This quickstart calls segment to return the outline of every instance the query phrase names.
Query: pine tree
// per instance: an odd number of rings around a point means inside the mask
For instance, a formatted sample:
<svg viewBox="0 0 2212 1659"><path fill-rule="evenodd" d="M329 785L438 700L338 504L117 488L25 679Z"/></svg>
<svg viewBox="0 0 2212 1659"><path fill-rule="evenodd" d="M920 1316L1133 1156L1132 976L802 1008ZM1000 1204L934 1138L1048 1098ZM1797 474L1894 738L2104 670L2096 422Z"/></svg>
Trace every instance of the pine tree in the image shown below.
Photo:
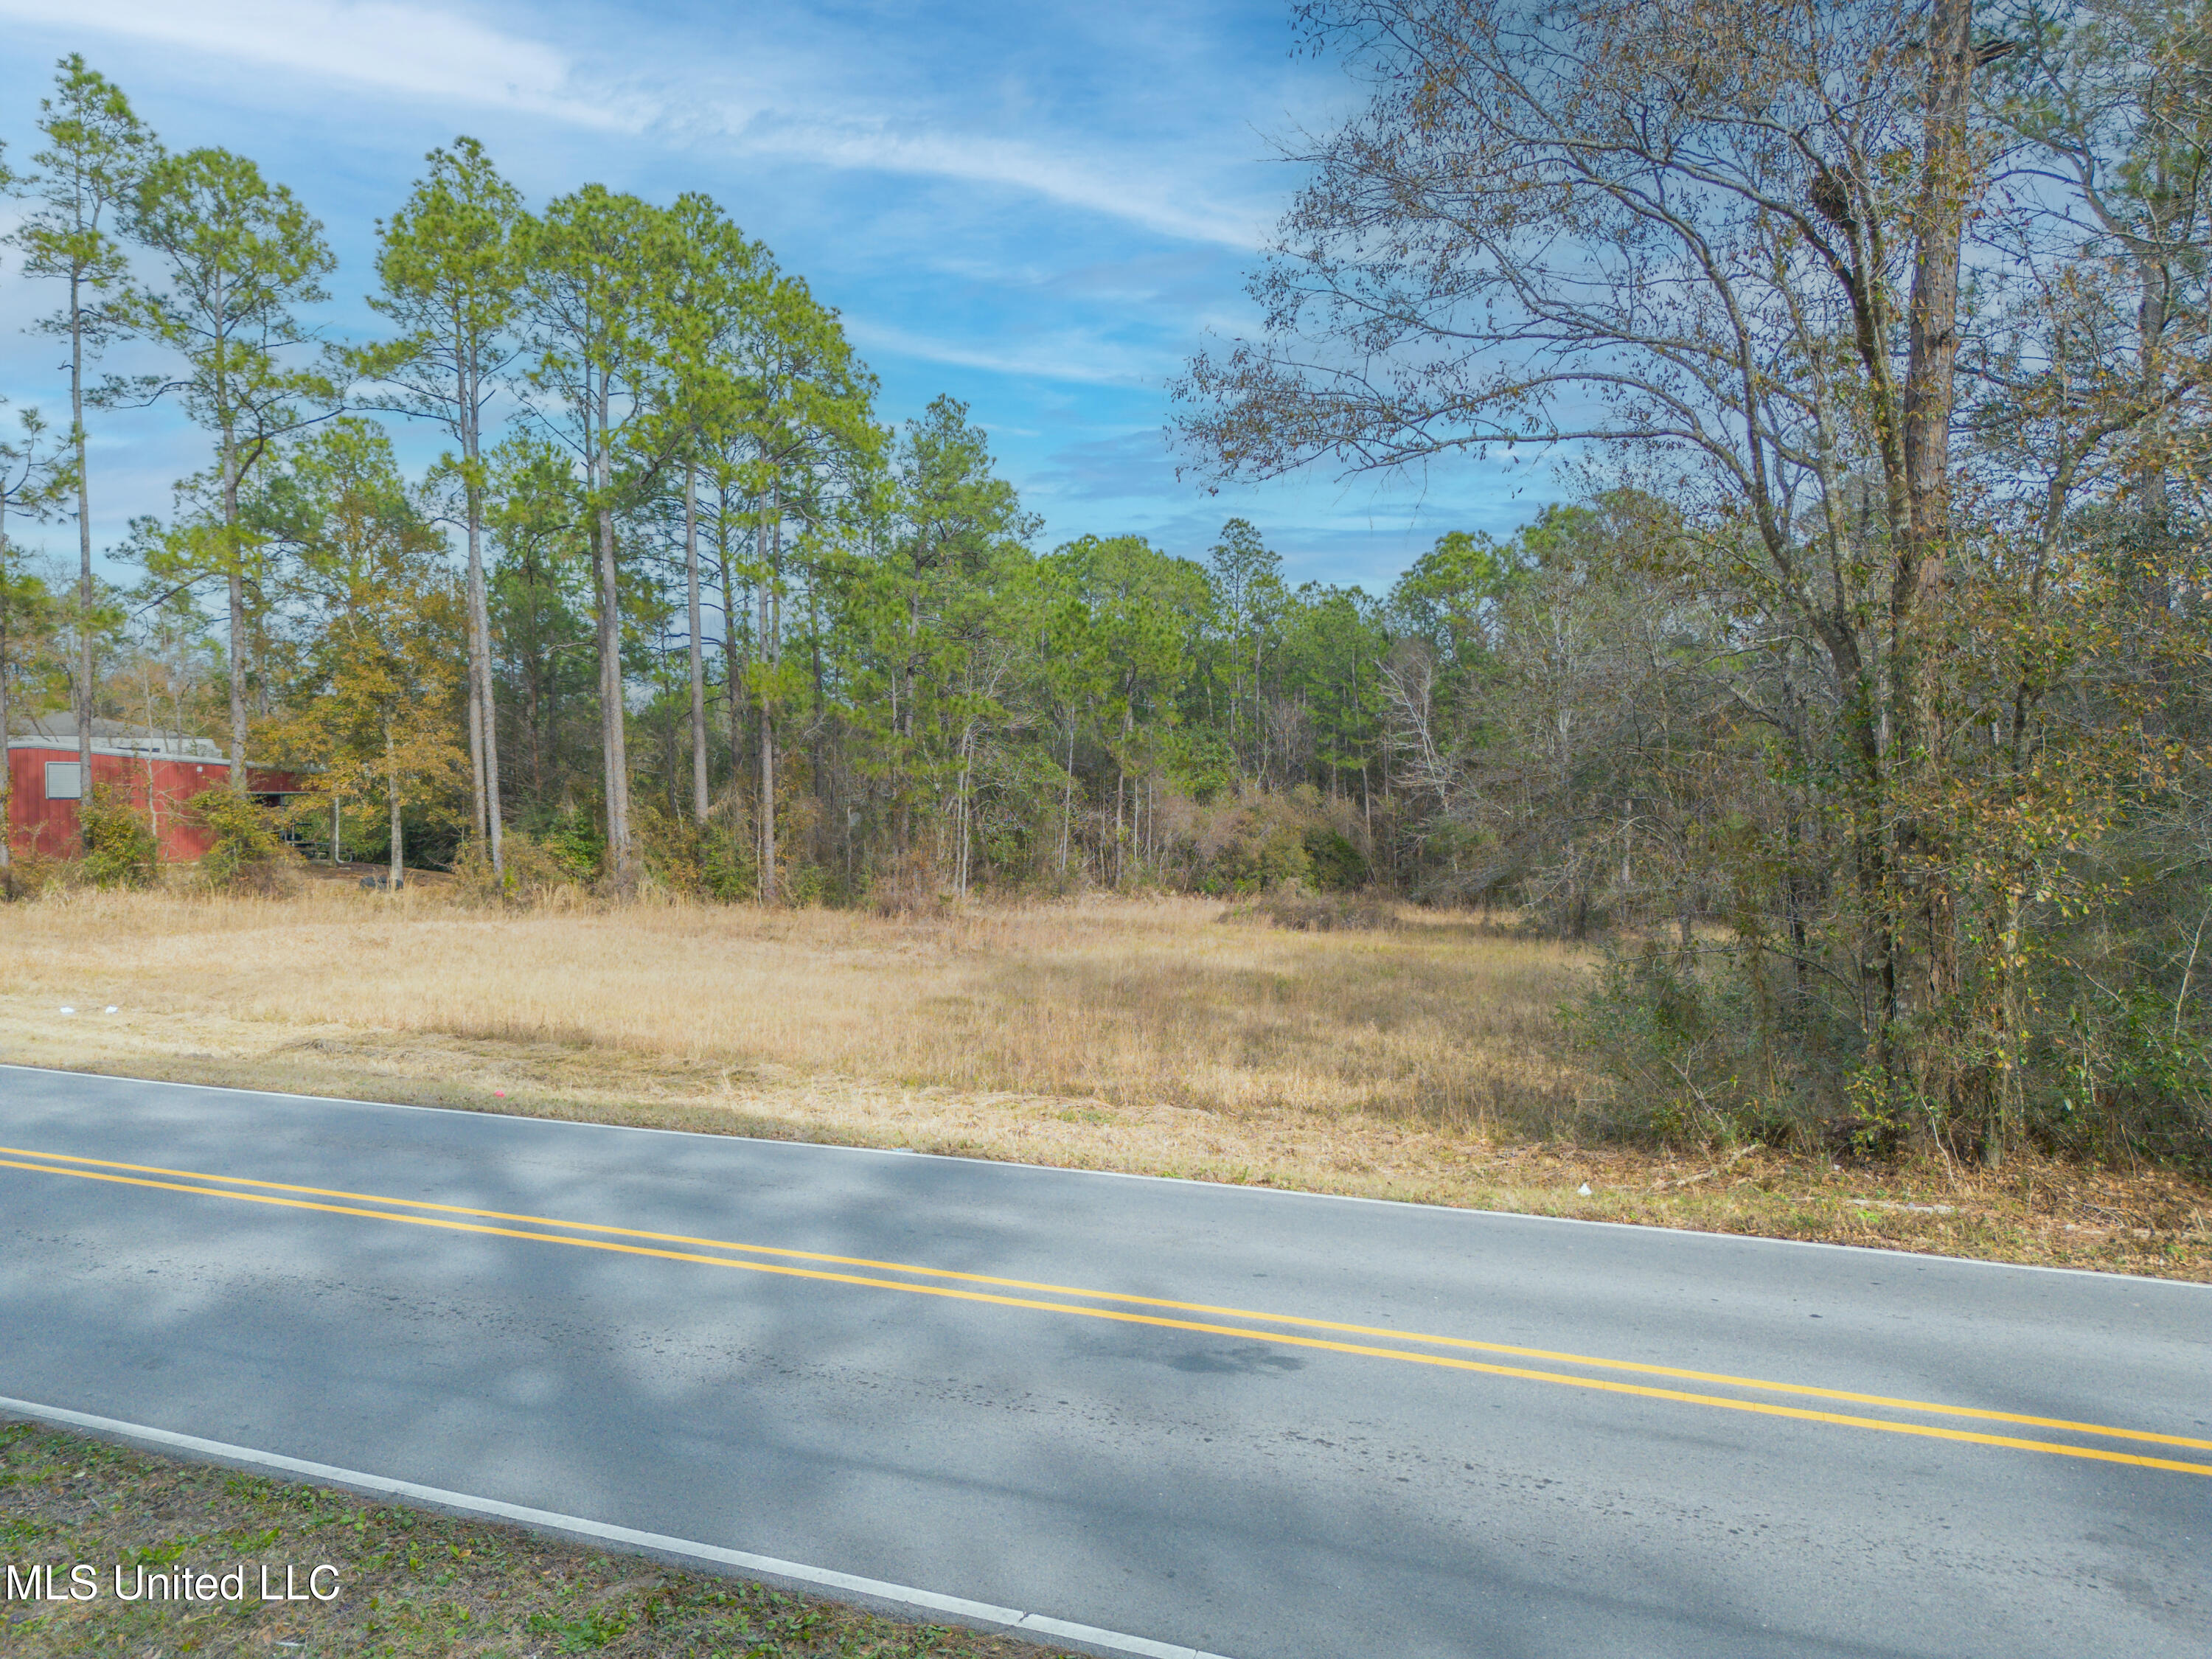
<svg viewBox="0 0 2212 1659"><path fill-rule="evenodd" d="M122 91L73 54L58 64L55 95L41 100L39 127L46 144L33 159L41 172L28 182L39 204L9 237L23 255L24 273L66 283L64 307L40 323L40 331L69 339L71 428L80 559L78 660L73 674L81 775L90 778L91 723L96 674L90 478L85 420L87 361L118 331L118 300L128 274L128 253L116 234L116 222L133 200L146 168L160 151L154 136L136 117Z"/></svg>
<svg viewBox="0 0 2212 1659"><path fill-rule="evenodd" d="M523 216L520 195L496 171L477 141L461 137L451 149L429 153L430 170L389 223L380 224L378 270L384 290L369 303L404 331L398 340L355 354L356 371L396 389L370 399L371 405L439 422L453 434L459 451L449 459L461 483L466 537L470 734L476 830L487 838L495 874L503 876L501 778L483 546L486 483L483 437L487 409L501 392L501 375L517 353L511 332L522 298L516 239Z"/></svg>
<svg viewBox="0 0 2212 1659"><path fill-rule="evenodd" d="M181 375L147 377L136 384L147 400L173 393L218 442L211 534L199 539L196 556L204 574L222 576L228 588L231 787L242 793L246 786L247 574L252 549L240 518L241 495L249 477L281 441L326 416L337 400L327 378L292 361L316 339L297 311L328 298L321 282L336 266L319 223L284 186L266 182L253 161L224 150L204 149L157 160L143 175L127 215L130 235L157 255L167 281L165 289L133 288L121 302L121 315L133 331L167 347L184 359Z"/></svg>

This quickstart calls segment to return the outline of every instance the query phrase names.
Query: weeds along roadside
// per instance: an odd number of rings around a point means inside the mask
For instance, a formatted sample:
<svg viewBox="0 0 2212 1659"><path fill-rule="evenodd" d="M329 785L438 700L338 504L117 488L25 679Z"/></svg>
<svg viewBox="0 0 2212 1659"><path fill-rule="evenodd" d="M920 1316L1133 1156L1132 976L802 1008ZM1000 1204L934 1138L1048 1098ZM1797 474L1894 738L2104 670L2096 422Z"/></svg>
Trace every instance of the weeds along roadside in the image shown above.
<svg viewBox="0 0 2212 1659"><path fill-rule="evenodd" d="M733 1577L696 1571L538 1535L519 1527L451 1517L337 1490L172 1458L37 1424L0 1420L0 1537L9 1561L93 1565L104 1592L94 1600L0 1603L0 1649L15 1659L64 1659L97 1652L335 1655L371 1651L396 1659L430 1659L459 1651L599 1652L612 1659L732 1651L768 1659L1046 1659L1049 1650L998 1634L909 1622ZM239 1601L187 1603L118 1601L108 1581L118 1565L126 1571L245 1567L252 1594ZM289 1565L297 1584L325 1563L337 1571L316 1582L333 1596L264 1602L258 1595L262 1566L281 1587Z"/></svg>

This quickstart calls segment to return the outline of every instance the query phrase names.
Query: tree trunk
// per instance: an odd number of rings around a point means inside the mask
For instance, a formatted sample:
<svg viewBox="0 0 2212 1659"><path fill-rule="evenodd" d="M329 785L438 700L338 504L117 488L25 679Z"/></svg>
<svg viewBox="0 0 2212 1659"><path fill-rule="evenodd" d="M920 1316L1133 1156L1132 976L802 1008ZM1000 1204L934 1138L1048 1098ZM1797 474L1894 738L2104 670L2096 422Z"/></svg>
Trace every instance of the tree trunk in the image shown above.
<svg viewBox="0 0 2212 1659"><path fill-rule="evenodd" d="M2170 504L2168 438L2171 417L2162 410L2148 423L2148 441L2141 447L2142 465L2138 485L2142 531L2136 580L2146 611L2156 614L2170 608L2172 597L2173 526ZM2162 266L2153 266L2143 277L2144 293L2138 307L2142 396L2146 405L2156 404L2166 394L2163 340L2168 324L2166 291L2172 279Z"/></svg>
<svg viewBox="0 0 2212 1659"><path fill-rule="evenodd" d="M1921 196L1916 210L1914 269L1908 316L1908 364L1902 398L1903 451L1908 513L1906 532L1893 574L1892 766L1897 784L1939 763L1934 626L1950 534L1949 436L1954 407L1962 232L1971 179L1968 117L1973 59L1972 0L1936 0L1929 21ZM1950 1001L1959 987L1955 923L1948 881L1937 867L1944 854L1930 824L1906 818L1898 830L1903 875L1928 934L1926 992L1931 1013Z"/></svg>
<svg viewBox="0 0 2212 1659"><path fill-rule="evenodd" d="M1126 769L1117 756L1115 797L1115 844L1113 882L1117 888L1122 884L1126 870L1124 816L1126 789Z"/></svg>
<svg viewBox="0 0 2212 1659"><path fill-rule="evenodd" d="M597 514L599 613L598 632L602 724L603 782L610 875L617 890L626 893L631 888L634 875L629 824L629 781L626 750L626 714L621 657L621 624L617 567L612 508L602 505Z"/></svg>
<svg viewBox="0 0 2212 1659"><path fill-rule="evenodd" d="M915 748L915 712L920 609L919 568L913 574L915 584L908 599L908 624L907 655L902 667L903 706L894 713L894 729L899 732L898 759L893 775L897 796L896 851L902 866L911 848L911 780L909 772Z"/></svg>
<svg viewBox="0 0 2212 1659"><path fill-rule="evenodd" d="M771 684L776 663L774 602L775 573L770 550L771 518L780 512L780 499L773 489L757 526L759 552L763 575L758 592L757 659L762 671L758 702L760 722L759 823L760 851L757 890L761 904L770 907L777 902L775 799L776 740ZM780 551L780 528L775 540Z"/></svg>
<svg viewBox="0 0 2212 1659"><path fill-rule="evenodd" d="M1970 181L1967 118L1973 52L1971 38L1972 0L1936 0L1928 42L1929 66L1920 201L1916 210L1914 272L1908 313L1908 365L1902 399L1904 456L1909 518L1903 568L1892 601L1901 622L1943 580L1950 508L1949 442L1958 338L1959 281L1965 208ZM1916 712L1917 686L1900 685L1909 712Z"/></svg>
<svg viewBox="0 0 2212 1659"><path fill-rule="evenodd" d="M1120 755L1117 758L1116 835L1117 855L1117 884L1126 882L1128 875L1128 848L1125 842L1122 830L1122 798L1125 792L1129 797L1131 822L1128 840L1134 841L1136 794L1127 778L1127 759L1133 728L1133 687L1124 706L1124 725Z"/></svg>
<svg viewBox="0 0 2212 1659"><path fill-rule="evenodd" d="M93 636L93 574L86 434L83 418L83 386L82 277L73 267L70 278L71 366L72 436L76 459L81 562L80 589L80 692L76 718L82 793L88 799L92 776L92 735L94 664ZM4 725L0 725L0 752L4 752Z"/></svg>
<svg viewBox="0 0 2212 1659"><path fill-rule="evenodd" d="M972 828L970 802L974 725L972 720L963 730L960 748L961 763L957 797L959 839L956 888L958 896L964 900L969 888Z"/></svg>
<svg viewBox="0 0 2212 1659"><path fill-rule="evenodd" d="M461 407L465 419L464 446L470 470L466 483L467 583L471 688L480 724L475 751L479 776L481 821L488 837L495 878L503 879L503 819L495 696L490 646L487 580L482 550L483 491L477 474L481 466L481 440L474 389L465 385Z"/></svg>
<svg viewBox="0 0 2212 1659"><path fill-rule="evenodd" d="M241 549L239 532L239 496L240 486L234 430L227 422L222 432L222 483L228 580L228 690L231 741L229 787L240 795L246 790L246 716L244 660L246 642Z"/></svg>
<svg viewBox="0 0 2212 1659"><path fill-rule="evenodd" d="M704 827L709 812L708 756L702 648L702 605L696 523L696 468L686 466L684 495L684 527L689 631L690 720L691 744L693 811L696 823Z"/></svg>
<svg viewBox="0 0 2212 1659"><path fill-rule="evenodd" d="M1071 711L1068 725L1067 763L1063 782L1063 818L1059 855L1059 873L1063 882L1066 877L1070 850L1076 733L1076 720Z"/></svg>
<svg viewBox="0 0 2212 1659"><path fill-rule="evenodd" d="M822 648L822 633L818 606L817 569L807 572L807 615L813 697L809 734L811 787L816 799L834 813L838 797L825 758L824 739L827 728L825 670Z"/></svg>
<svg viewBox="0 0 2212 1659"><path fill-rule="evenodd" d="M1269 745L1261 666L1261 637L1255 618L1254 645L1255 675L1253 682L1254 725L1258 747L1257 778L1264 788L1267 780Z"/></svg>
<svg viewBox="0 0 2212 1659"><path fill-rule="evenodd" d="M744 724L741 704L744 678L737 623L738 584L730 552L728 527L731 498L726 481L718 484L716 548L720 574L725 617L724 644L732 787L734 793L745 773L743 742Z"/></svg>
<svg viewBox="0 0 2212 1659"><path fill-rule="evenodd" d="M629 827L629 785L626 751L626 714L621 652L622 640L618 565L612 501L612 459L607 443L611 392L603 374L597 393L598 440L593 450L599 499L596 514L599 590L599 644L602 714L603 769L609 872L615 890L626 895L635 887L635 870Z"/></svg>
<svg viewBox="0 0 2212 1659"><path fill-rule="evenodd" d="M544 725L545 718L540 689L544 672L540 661L532 660L522 680L526 707L524 712L529 743L532 791L541 806L545 794Z"/></svg>
<svg viewBox="0 0 2212 1659"><path fill-rule="evenodd" d="M395 895L404 885L404 838L400 780L390 723L387 719L385 726L387 767L387 788L389 801L389 858L388 891Z"/></svg>
<svg viewBox="0 0 2212 1659"><path fill-rule="evenodd" d="M466 721L470 751L472 801L471 834L489 839L485 811L485 781L483 740L483 726L480 688L476 672L476 651L472 609L468 625L466 692Z"/></svg>

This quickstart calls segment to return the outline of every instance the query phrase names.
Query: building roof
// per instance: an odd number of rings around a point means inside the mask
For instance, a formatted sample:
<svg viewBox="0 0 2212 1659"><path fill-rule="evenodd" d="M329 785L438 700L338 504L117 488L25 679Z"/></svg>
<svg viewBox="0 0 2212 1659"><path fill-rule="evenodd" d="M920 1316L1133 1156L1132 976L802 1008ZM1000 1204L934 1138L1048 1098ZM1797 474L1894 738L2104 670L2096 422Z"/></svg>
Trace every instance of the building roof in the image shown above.
<svg viewBox="0 0 2212 1659"><path fill-rule="evenodd" d="M113 755L136 756L149 755L217 761L226 758L222 746L213 739L97 717L92 720L90 733L95 752ZM78 744L75 716L67 711L51 711L10 721L8 748L53 748L75 751Z"/></svg>

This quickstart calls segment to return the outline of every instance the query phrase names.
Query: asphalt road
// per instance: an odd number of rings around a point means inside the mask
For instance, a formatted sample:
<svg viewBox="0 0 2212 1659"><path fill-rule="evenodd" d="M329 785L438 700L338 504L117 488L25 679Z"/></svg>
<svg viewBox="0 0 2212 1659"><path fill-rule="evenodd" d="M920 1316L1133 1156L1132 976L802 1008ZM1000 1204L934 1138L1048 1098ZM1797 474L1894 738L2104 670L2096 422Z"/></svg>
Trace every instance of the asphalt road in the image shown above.
<svg viewBox="0 0 2212 1659"><path fill-rule="evenodd" d="M2212 1648L2212 1291L2194 1285L878 1152L439 1112L0 1067L0 1395L1248 1658L1299 1656L2189 1656Z"/></svg>

